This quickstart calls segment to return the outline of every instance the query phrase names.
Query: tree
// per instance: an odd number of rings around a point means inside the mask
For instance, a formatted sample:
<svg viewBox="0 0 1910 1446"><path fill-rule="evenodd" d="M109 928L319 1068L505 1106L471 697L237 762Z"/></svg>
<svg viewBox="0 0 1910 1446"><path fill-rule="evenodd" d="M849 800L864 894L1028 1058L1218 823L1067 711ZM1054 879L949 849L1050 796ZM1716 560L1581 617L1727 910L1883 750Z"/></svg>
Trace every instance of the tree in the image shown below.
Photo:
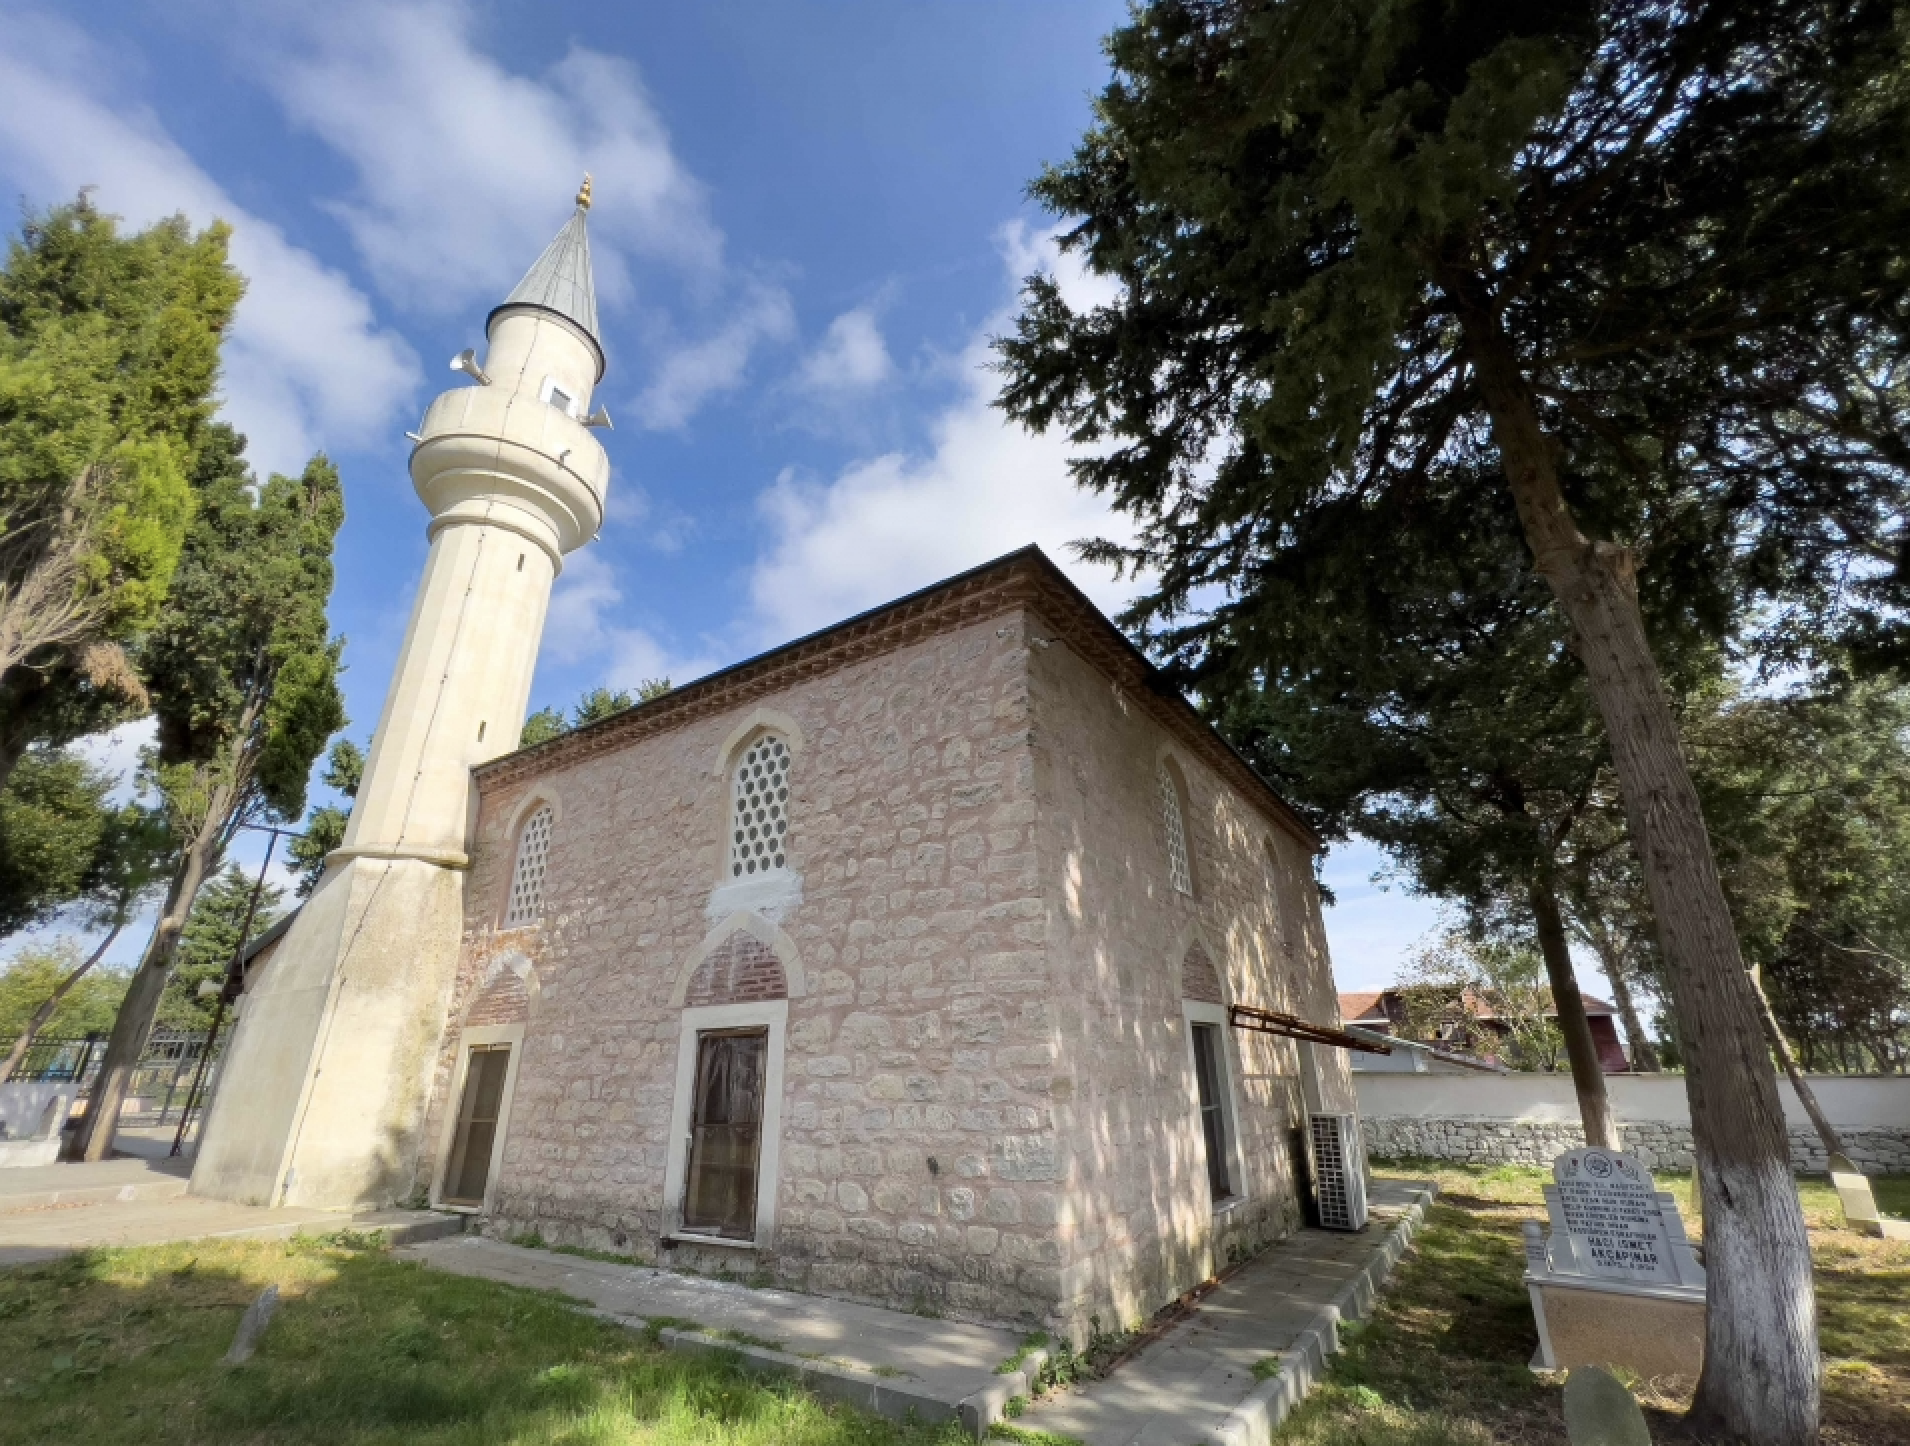
<svg viewBox="0 0 1910 1446"><path fill-rule="evenodd" d="M114 1012L124 999L127 978L116 973L106 985L93 974L138 908L170 873L177 849L162 814L131 803L110 813L101 828L81 885L75 922L106 930L89 955L81 959L69 940L56 949L60 971L46 978L47 956L42 956L30 981L24 978L20 985L44 991L21 1015L9 1052L0 1063L0 1084L10 1078L40 1032L50 1027L72 1028L76 1009L95 1006L109 994ZM88 1016L87 1031L104 1028L104 1022ZM11 1031L0 1027L0 1039Z"/></svg>
<svg viewBox="0 0 1910 1446"><path fill-rule="evenodd" d="M158 720L158 742L147 773L160 793L181 849L162 910L112 1031L78 1145L85 1159L105 1158L130 1077L159 1009L180 937L202 884L216 872L235 833L249 821L297 819L304 812L308 775L326 740L345 724L337 679L342 642L331 638L324 615L333 580L332 551L344 511L337 472L321 454L295 479L275 475L259 487L242 459L242 440L227 428L214 426L200 459L200 505L163 619L142 652Z"/></svg>
<svg viewBox="0 0 1910 1446"><path fill-rule="evenodd" d="M1156 643L1211 695L1231 680L1201 667L1212 639L1240 637L1229 666L1249 666L1253 629L1280 608L1320 609L1383 587L1392 560L1421 546L1428 514L1512 505L1534 568L1552 590L1606 731L1683 1039L1712 1282L1704 1368L1690 1418L1698 1432L1788 1446L1815 1439L1821 1391L1809 1258L1773 1072L1654 645L1678 631L1721 637L1747 591L1782 601L1764 646L1784 647L1789 608L1830 620L1834 632L1886 652L1910 584L1904 449L1910 81L1895 3L1573 3L1408 5L1348 0L1155 0L1108 42L1116 74L1076 155L1038 180L1035 194L1074 223L1062 243L1120 291L1078 313L1053 278L1033 278L1004 356L1006 410L1034 428L1063 427L1079 446L1076 477L1143 521L1138 542L1090 554L1148 569L1155 586L1129 620L1170 627Z"/></svg>
<svg viewBox="0 0 1910 1446"><path fill-rule="evenodd" d="M194 506L189 478L216 404L219 345L242 292L242 281L226 262L227 228L217 224L196 235L180 216L127 236L83 195L25 223L0 272L0 785L31 741L64 742L146 707L143 687L119 645L154 622L174 573Z"/></svg>
<svg viewBox="0 0 1910 1446"><path fill-rule="evenodd" d="M291 838L288 847L292 871L300 878L295 892L300 899L308 898L323 877L325 859L343 843L350 816L349 802L354 799L362 780L366 760L363 751L348 740L341 739L332 745L321 782L347 799L347 806L324 805L313 810L306 820L303 834Z"/></svg>
<svg viewBox="0 0 1910 1446"><path fill-rule="evenodd" d="M1699 786L1720 844L1722 872L1748 958L1770 998L1774 1044L1781 1056L1794 1044L1803 1069L1910 1070L1910 688L1876 681L1762 692L1719 688L1706 697L1687 724Z"/></svg>
<svg viewBox="0 0 1910 1446"><path fill-rule="evenodd" d="M74 753L37 747L24 755L0 795L0 937L44 922L81 895L113 811L108 800L117 780Z"/></svg>
<svg viewBox="0 0 1910 1446"><path fill-rule="evenodd" d="M88 973L80 967L86 962L76 941L69 937L20 950L0 972L0 1037L13 1041L29 1031L35 1018L65 981L80 976L32 1031L71 1038L108 1029L126 988L127 975L107 969ZM0 1083L10 1076L18 1062L11 1056L0 1064Z"/></svg>
<svg viewBox="0 0 1910 1446"><path fill-rule="evenodd" d="M158 1023L166 1027L202 1032L209 1028L218 989L201 998L203 983L223 984L234 957L249 938L256 938L276 921L284 890L267 882L259 893L256 913L251 906L257 880L232 863L202 888L180 936L173 969L158 1013ZM246 935L248 915L251 927Z"/></svg>
<svg viewBox="0 0 1910 1446"><path fill-rule="evenodd" d="M1477 936L1536 944L1547 973L1589 1143L1617 1150L1620 1139L1573 962L1559 895L1578 824L1607 753L1594 708L1542 584L1525 568L1509 518L1487 516L1485 527L1453 515L1424 549L1396 560L1382 596L1358 608L1281 624L1309 632L1308 667L1284 668L1285 645L1256 643L1257 674L1251 685L1229 692L1218 723L1331 840L1358 833L1381 845L1407 871L1418 891L1459 902Z"/></svg>
<svg viewBox="0 0 1910 1446"><path fill-rule="evenodd" d="M1446 1043L1463 1050L1498 1055L1514 1070L1555 1072L1565 1042L1554 1019L1545 963L1532 948L1494 938L1460 922L1448 921L1410 956L1396 982L1405 1010L1404 1037ZM1491 1025L1483 1023L1481 1010L1490 1010Z"/></svg>
<svg viewBox="0 0 1910 1446"><path fill-rule="evenodd" d="M672 691L671 681L667 678L642 680L635 697L625 690L614 690L600 685L582 694L567 721L561 710L547 706L529 716L521 733L520 746L527 747L545 742Z"/></svg>

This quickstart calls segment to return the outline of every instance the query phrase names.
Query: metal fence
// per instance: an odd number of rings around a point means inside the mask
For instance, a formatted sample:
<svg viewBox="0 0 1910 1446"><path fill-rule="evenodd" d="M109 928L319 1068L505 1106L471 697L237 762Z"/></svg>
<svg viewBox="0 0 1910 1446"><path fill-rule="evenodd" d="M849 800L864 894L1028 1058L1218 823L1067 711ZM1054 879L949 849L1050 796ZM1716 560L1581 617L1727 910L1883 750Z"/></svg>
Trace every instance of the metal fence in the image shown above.
<svg viewBox="0 0 1910 1446"><path fill-rule="evenodd" d="M187 1109L188 1094L208 1041L205 1031L155 1030L133 1072L119 1121L120 1127L155 1127L176 1124ZM34 1042L11 1078L24 1081L78 1081L80 1099L89 1098L105 1053L106 1037L102 1034L76 1038L40 1038ZM208 1066L208 1083L224 1041L222 1037ZM201 1086L201 1098L191 1110L196 1117L210 1088Z"/></svg>

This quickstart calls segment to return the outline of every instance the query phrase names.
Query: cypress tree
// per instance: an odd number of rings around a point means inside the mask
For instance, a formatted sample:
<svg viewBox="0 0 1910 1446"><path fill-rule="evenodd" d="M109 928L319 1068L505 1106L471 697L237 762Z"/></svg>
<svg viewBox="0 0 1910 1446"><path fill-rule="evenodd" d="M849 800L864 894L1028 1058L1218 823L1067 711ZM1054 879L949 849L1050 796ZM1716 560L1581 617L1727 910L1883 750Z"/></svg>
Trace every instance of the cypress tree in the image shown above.
<svg viewBox="0 0 1910 1446"><path fill-rule="evenodd" d="M337 681L342 641L330 636L325 611L333 581L332 551L344 513L338 474L321 454L296 478L274 475L260 487L242 458L243 438L215 424L202 451L196 485L200 504L163 618L142 653L158 723L158 742L148 769L165 802L179 850L167 897L112 1031L78 1145L86 1159L106 1158L128 1082L160 1007L180 937L203 884L216 873L239 829L248 822L294 820L304 813L308 775L327 740L345 721Z"/></svg>

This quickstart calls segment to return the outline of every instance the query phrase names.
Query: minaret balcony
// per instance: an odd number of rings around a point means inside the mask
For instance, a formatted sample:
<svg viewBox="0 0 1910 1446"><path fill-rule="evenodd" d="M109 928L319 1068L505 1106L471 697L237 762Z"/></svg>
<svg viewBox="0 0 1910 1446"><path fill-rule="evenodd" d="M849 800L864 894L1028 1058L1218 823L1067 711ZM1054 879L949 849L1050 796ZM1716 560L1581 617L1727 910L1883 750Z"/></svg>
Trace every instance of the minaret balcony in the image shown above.
<svg viewBox="0 0 1910 1446"><path fill-rule="evenodd" d="M561 555L595 538L602 525L609 477L608 457L592 431L564 411L530 394L492 386L458 387L439 396L426 411L409 464L415 487L434 519L433 530L456 521L486 521L532 529Z"/></svg>

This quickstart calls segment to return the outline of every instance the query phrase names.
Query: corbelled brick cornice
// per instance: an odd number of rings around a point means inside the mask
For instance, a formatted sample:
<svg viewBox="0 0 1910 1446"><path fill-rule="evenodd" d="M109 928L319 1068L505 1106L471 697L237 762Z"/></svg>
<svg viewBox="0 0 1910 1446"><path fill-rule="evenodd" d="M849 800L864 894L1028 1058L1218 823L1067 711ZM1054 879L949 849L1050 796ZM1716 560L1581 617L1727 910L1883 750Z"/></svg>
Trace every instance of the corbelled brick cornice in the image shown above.
<svg viewBox="0 0 1910 1446"><path fill-rule="evenodd" d="M557 738L506 755L473 770L481 791L547 772L717 714L738 710L791 685L938 635L1022 609L1037 615L1050 633L1120 686L1132 701L1308 848L1318 851L1322 842L1260 775L1193 708L1039 548L1031 546L713 674Z"/></svg>

